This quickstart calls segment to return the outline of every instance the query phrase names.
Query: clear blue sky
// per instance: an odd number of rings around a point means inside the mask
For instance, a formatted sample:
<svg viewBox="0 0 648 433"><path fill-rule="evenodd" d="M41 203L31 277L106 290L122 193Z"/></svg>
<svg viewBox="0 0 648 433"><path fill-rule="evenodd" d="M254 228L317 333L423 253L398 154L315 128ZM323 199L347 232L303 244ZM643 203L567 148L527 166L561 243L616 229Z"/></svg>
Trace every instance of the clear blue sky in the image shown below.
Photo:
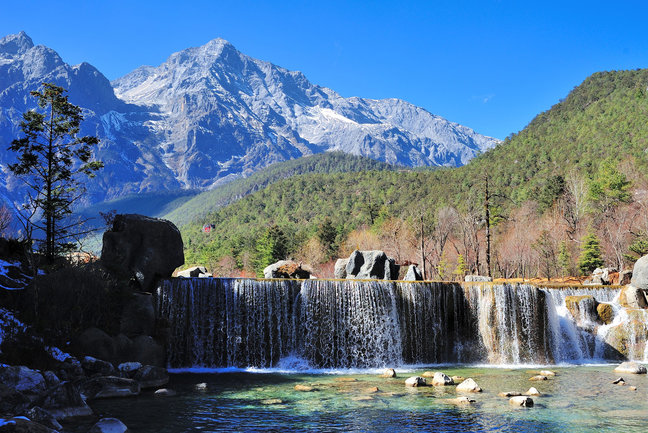
<svg viewBox="0 0 648 433"><path fill-rule="evenodd" d="M119 0L51 1L1 1L0 5L0 34L4 35L24 30L38 43L54 48L68 63L90 62L112 80L143 64L158 65L172 53L188 47L201 45L216 37L226 38L245 54L294 70L301 70L314 83L332 88L344 96L405 99L434 113L473 128L478 132L501 138L521 129L538 113L549 108L592 73L601 70L648 68L648 1L466 1L358 2L354 1L252 2L241 0L219 1L123 1Z"/></svg>

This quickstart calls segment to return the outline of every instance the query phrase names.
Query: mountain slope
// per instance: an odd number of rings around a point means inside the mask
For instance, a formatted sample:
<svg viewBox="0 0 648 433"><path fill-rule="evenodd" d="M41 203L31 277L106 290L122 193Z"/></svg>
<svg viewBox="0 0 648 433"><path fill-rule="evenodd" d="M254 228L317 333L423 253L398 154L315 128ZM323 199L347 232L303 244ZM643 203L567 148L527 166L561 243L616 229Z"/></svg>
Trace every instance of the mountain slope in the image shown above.
<svg viewBox="0 0 648 433"><path fill-rule="evenodd" d="M328 153L314 155L293 160L274 164L258 171L249 177L235 180L229 183L198 194L163 216L178 225L186 224L196 220L201 220L204 216L259 190L263 189L267 186L280 180L303 174L314 173L326 174L355 172L371 170L394 170L393 166L368 158L351 155L340 152L326 152Z"/></svg>
<svg viewBox="0 0 648 433"><path fill-rule="evenodd" d="M620 164L631 164L639 178L631 179L638 184L647 180L648 159L646 153L648 146L648 69L595 73L571 92L566 99L535 118L523 131L506 139L504 143L474 159L468 165L454 169L446 168L434 171L377 171L357 173L304 175L282 180L240 201L207 216L203 221L216 225L212 237L200 234L200 224L183 226L182 230L187 246L187 263L196 263L243 251L253 252L256 240L269 224L279 224L290 235L293 249L314 233L318 224L329 217L342 235L371 220L367 210L370 206L382 208L382 216L406 218L410 209L418 205L432 214L440 205L453 205L460 209L473 199L479 203L483 194L483 179L488 173L493 203L505 215L529 200L539 200L551 190L551 180L556 176L564 177L573 169L585 177L595 176L602 160L611 159Z"/></svg>

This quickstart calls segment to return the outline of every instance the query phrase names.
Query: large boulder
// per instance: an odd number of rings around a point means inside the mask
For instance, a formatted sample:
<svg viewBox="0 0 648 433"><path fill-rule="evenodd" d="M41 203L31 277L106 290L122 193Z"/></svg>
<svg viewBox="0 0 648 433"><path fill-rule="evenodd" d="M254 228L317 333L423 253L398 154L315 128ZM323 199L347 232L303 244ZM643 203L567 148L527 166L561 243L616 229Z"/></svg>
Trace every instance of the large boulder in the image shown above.
<svg viewBox="0 0 648 433"><path fill-rule="evenodd" d="M345 259L337 259L334 270L334 278L337 279L346 279L347 276L346 269L349 259L347 258Z"/></svg>
<svg viewBox="0 0 648 433"><path fill-rule="evenodd" d="M0 415L9 414L21 413L30 405L31 401L28 397L13 387L0 382Z"/></svg>
<svg viewBox="0 0 648 433"><path fill-rule="evenodd" d="M48 411L42 408L36 406L28 410L25 414L31 421L38 423L54 430L62 430L62 426L54 416Z"/></svg>
<svg viewBox="0 0 648 433"><path fill-rule="evenodd" d="M90 400L104 398L138 396L141 390L140 385L136 380L112 376L105 377L96 377L82 381L79 385L79 389L81 394L86 400Z"/></svg>
<svg viewBox="0 0 648 433"><path fill-rule="evenodd" d="M468 378L461 383L456 387L456 391L459 392L482 392L482 388L471 378Z"/></svg>
<svg viewBox="0 0 648 433"><path fill-rule="evenodd" d="M268 266L263 270L264 278L270 279L277 278L300 279L309 279L311 275L311 271L310 271L300 263L290 260L281 260Z"/></svg>
<svg viewBox="0 0 648 433"><path fill-rule="evenodd" d="M4 366L0 368L0 383L1 383L18 391L27 396L36 396L46 389L46 382L42 374L38 371L30 369L24 366Z"/></svg>
<svg viewBox="0 0 648 433"><path fill-rule="evenodd" d="M93 413L91 409L86 403L80 393L78 388L70 382L64 382L53 388L48 389L38 402L38 406L46 410L58 420L69 418L85 416L89 416Z"/></svg>
<svg viewBox="0 0 648 433"><path fill-rule="evenodd" d="M183 244L180 233L176 226L169 221L135 214L119 214L115 216L112 230L104 232L101 260L104 265L118 276L130 279L143 291L152 291L154 283L157 278L170 278L175 269L184 263Z"/></svg>
<svg viewBox="0 0 648 433"><path fill-rule="evenodd" d="M167 384L169 380L168 372L165 368L147 365L145 365L137 370L133 377L140 385L142 389L157 388Z"/></svg>
<svg viewBox="0 0 648 433"><path fill-rule="evenodd" d="M410 265L408 268L404 281L421 281L423 280L423 276L421 272L416 265Z"/></svg>
<svg viewBox="0 0 648 433"><path fill-rule="evenodd" d="M356 250L351 255L348 260L346 268L346 279L367 279L394 280L398 279L399 266L395 264L395 260L389 257L382 251L377 250L363 251Z"/></svg>
<svg viewBox="0 0 648 433"><path fill-rule="evenodd" d="M449 377L445 374L441 372L435 372L432 381L432 385L437 387L440 386L445 386L454 385L454 381Z"/></svg>
<svg viewBox="0 0 648 433"><path fill-rule="evenodd" d="M616 269L606 268L596 268L588 279L583 282L583 285L610 285L613 279L612 275L616 273Z"/></svg>
<svg viewBox="0 0 648 433"><path fill-rule="evenodd" d="M207 268L203 266L195 266L178 272L176 277L189 278L203 278L212 277L212 274L208 272Z"/></svg>
<svg viewBox="0 0 648 433"><path fill-rule="evenodd" d="M73 351L79 354L81 354L104 360L113 361L116 356L116 347L114 339L103 331L97 328L88 328L73 341Z"/></svg>
<svg viewBox="0 0 648 433"><path fill-rule="evenodd" d="M648 255L645 255L636 261L633 269L631 281L631 285L639 289L644 290L648 290Z"/></svg>
<svg viewBox="0 0 648 433"><path fill-rule="evenodd" d="M92 376L98 374L103 376L107 376L115 374L115 369L113 365L109 362L98 359L90 356L86 356L81 362L82 367L88 376Z"/></svg>
<svg viewBox="0 0 648 433"><path fill-rule="evenodd" d="M598 303L592 295L583 295L581 296L565 296L565 305L578 326L585 326L590 325L598 321L599 317L597 309Z"/></svg>
<svg viewBox="0 0 648 433"><path fill-rule="evenodd" d="M120 327L120 332L131 338L140 335L152 335L155 325L155 312L153 304L153 296L149 293L143 292L133 293L133 296L125 306L121 316Z"/></svg>
<svg viewBox="0 0 648 433"><path fill-rule="evenodd" d="M618 301L622 306L626 308L637 309L641 309L648 308L648 300L646 296L645 290L637 287L632 284L624 287L621 290Z"/></svg>
<svg viewBox="0 0 648 433"><path fill-rule="evenodd" d="M643 374L647 374L647 370L644 366L635 362L630 361L628 362L624 362L615 368L614 371L618 373Z"/></svg>

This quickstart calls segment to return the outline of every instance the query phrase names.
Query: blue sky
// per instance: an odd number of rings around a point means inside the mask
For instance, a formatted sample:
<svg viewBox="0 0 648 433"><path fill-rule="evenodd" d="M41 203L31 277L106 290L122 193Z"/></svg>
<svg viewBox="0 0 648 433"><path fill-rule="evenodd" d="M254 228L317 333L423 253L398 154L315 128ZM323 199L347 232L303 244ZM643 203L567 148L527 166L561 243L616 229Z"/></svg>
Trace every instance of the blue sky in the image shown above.
<svg viewBox="0 0 648 433"><path fill-rule="evenodd" d="M648 2L630 1L609 2L589 1L405 1L395 2L314 1L250 2L244 0L175 2L167 1L3 1L0 8L0 34L4 35L24 30L38 43L54 48L68 63L90 62L112 80L143 64L159 65L173 52L220 37L227 39L245 54L294 70L301 70L314 83L332 88L344 96L405 99L434 113L468 126L481 133L502 138L523 128L536 114L549 108L592 73L601 70L648 68Z"/></svg>

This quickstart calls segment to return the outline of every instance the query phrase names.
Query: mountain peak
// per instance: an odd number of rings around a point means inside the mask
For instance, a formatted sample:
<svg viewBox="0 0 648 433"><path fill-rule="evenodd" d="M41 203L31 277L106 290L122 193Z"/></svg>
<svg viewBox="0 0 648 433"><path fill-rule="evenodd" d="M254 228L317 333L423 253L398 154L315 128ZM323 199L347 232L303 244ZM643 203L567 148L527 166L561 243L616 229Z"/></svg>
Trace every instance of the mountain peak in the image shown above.
<svg viewBox="0 0 648 433"><path fill-rule="evenodd" d="M0 39L0 55L4 54L13 55L19 55L24 53L28 50L35 46L31 38L23 31L22 31L17 34L8 35Z"/></svg>

